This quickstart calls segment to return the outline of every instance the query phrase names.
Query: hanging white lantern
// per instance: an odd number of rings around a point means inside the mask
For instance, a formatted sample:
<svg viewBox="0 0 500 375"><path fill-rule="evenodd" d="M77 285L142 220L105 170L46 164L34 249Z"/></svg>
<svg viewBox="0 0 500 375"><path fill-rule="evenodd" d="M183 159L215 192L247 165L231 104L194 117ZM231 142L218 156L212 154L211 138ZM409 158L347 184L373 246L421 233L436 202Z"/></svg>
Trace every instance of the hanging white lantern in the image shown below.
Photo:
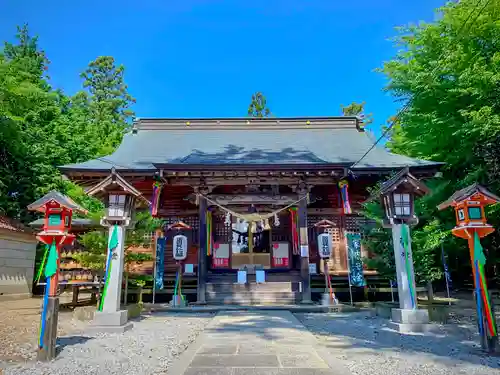
<svg viewBox="0 0 500 375"><path fill-rule="evenodd" d="M173 239L173 256L175 260L182 260L186 259L188 250L188 241L186 236L182 235L176 235Z"/></svg>
<svg viewBox="0 0 500 375"><path fill-rule="evenodd" d="M279 227L280 224L279 217L276 213L274 216L274 225L275 227Z"/></svg>
<svg viewBox="0 0 500 375"><path fill-rule="evenodd" d="M327 233L323 233L318 235L317 239L318 249L319 256L322 258L330 258L332 253L332 240L331 236Z"/></svg>

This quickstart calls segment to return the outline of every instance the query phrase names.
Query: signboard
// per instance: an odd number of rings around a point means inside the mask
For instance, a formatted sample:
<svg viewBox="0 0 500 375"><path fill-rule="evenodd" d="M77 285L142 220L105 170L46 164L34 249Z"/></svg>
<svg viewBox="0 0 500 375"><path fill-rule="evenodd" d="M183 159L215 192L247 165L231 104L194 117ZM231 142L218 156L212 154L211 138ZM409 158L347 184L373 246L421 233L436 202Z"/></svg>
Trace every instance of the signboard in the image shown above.
<svg viewBox="0 0 500 375"><path fill-rule="evenodd" d="M300 251L301 257L309 257L309 249L308 245L300 245Z"/></svg>
<svg viewBox="0 0 500 375"><path fill-rule="evenodd" d="M330 234L326 233L323 233L318 235L317 239L318 249L319 256L324 259L326 258L327 259L331 257L332 251L332 239Z"/></svg>
<svg viewBox="0 0 500 375"><path fill-rule="evenodd" d="M188 244L187 237L183 235L175 235L173 239L173 256L175 260L182 260L186 259L187 255L188 246L186 245Z"/></svg>
<svg viewBox="0 0 500 375"><path fill-rule="evenodd" d="M237 273L237 283L240 284L246 284L247 280L247 272L243 270L239 270Z"/></svg>
<svg viewBox="0 0 500 375"><path fill-rule="evenodd" d="M349 276L351 285L361 287L366 285L363 273L363 263L361 251L361 235L357 233L346 233L347 245L347 251L349 271Z"/></svg>
<svg viewBox="0 0 500 375"><path fill-rule="evenodd" d="M215 268L228 268L229 266L229 258L230 254L229 244L221 244L215 243L214 245L212 261L212 266Z"/></svg>
<svg viewBox="0 0 500 375"><path fill-rule="evenodd" d="M289 266L289 244L287 243L275 243L273 244L272 255L273 267L284 267L288 268Z"/></svg>
<svg viewBox="0 0 500 375"><path fill-rule="evenodd" d="M309 266L309 273L312 274L317 274L317 265L314 263L310 263Z"/></svg>

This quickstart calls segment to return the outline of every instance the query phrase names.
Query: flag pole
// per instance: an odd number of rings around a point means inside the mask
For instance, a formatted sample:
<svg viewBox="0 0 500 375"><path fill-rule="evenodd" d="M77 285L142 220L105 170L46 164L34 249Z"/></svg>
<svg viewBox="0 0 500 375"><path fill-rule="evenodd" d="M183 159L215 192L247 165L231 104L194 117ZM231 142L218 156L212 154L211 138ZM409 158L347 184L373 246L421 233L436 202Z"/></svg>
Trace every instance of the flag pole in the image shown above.
<svg viewBox="0 0 500 375"><path fill-rule="evenodd" d="M451 307L450 293L449 284L449 273L448 268L446 262L444 250L444 245L443 243L441 244L442 260L444 269L446 286L448 302L448 303Z"/></svg>
<svg viewBox="0 0 500 375"><path fill-rule="evenodd" d="M347 233L345 237L346 239L346 254L347 262L348 278L349 290L350 300L350 304L353 305L352 287L351 280L351 273L349 257L349 242L347 238Z"/></svg>
<svg viewBox="0 0 500 375"><path fill-rule="evenodd" d="M391 300L394 304L395 301L394 296L394 292L393 281L391 280L389 280L390 284L391 296Z"/></svg>
<svg viewBox="0 0 500 375"><path fill-rule="evenodd" d="M158 243L158 233L156 230L155 234L154 249L154 261L153 280L152 300L153 305L155 304L156 288L156 279L157 267L157 263L158 253L157 255L158 249L157 251Z"/></svg>

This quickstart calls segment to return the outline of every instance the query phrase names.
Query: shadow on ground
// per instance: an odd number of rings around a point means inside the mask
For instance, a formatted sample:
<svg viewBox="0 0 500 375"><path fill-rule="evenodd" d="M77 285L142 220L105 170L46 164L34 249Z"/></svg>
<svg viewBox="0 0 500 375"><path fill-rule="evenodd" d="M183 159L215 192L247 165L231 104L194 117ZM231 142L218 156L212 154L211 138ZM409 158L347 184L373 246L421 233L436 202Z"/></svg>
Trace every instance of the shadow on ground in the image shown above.
<svg viewBox="0 0 500 375"><path fill-rule="evenodd" d="M282 311L267 311L253 312L249 311L241 312L222 312L217 315L220 317L240 318L234 322L230 320L226 321L222 320L216 327L209 327L204 330L207 335L214 334L222 337L236 335L248 335L252 337L257 337L267 341L287 340L294 337L294 331L301 332L308 331L303 324L296 322L291 322Z"/></svg>
<svg viewBox="0 0 500 375"><path fill-rule="evenodd" d="M339 314L295 314L299 319L311 332L319 337L325 346L331 349L350 351L363 350L372 350L377 352L388 351L407 354L418 353L426 353L433 355L435 359L448 365L460 361L500 369L500 357L492 357L480 351L479 338L474 325L460 325L456 324L438 325L429 333L424 335L403 335L388 328L388 320L373 316L363 313Z"/></svg>
<svg viewBox="0 0 500 375"><path fill-rule="evenodd" d="M76 335L74 336L69 336L57 338L56 347L56 356L66 347L81 344L83 344L90 340L94 339L93 338L92 336L82 336Z"/></svg>

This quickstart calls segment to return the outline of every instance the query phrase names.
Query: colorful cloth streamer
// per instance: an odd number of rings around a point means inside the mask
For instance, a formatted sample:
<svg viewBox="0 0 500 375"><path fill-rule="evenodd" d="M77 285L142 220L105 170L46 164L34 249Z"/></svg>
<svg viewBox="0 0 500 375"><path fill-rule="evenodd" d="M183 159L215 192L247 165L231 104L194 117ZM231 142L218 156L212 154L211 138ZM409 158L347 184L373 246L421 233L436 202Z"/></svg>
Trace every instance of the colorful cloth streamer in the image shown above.
<svg viewBox="0 0 500 375"><path fill-rule="evenodd" d="M489 338L497 335L495 323L490 301L484 269L484 265L486 260L477 232L474 232L474 260L476 271L476 288L477 296L478 318L480 325L480 334L482 329L482 317L484 312L486 317L488 333Z"/></svg>
<svg viewBox="0 0 500 375"><path fill-rule="evenodd" d="M50 287L50 277L46 277L46 285L44 297L43 302L43 307L41 317L41 326L39 338L39 348L42 349L43 347L43 338L45 333L46 325L46 318L48 306L48 298Z"/></svg>
<svg viewBox="0 0 500 375"><path fill-rule="evenodd" d="M51 244L50 248L47 258L44 275L48 278L56 274L58 270L58 253L55 241L53 241L52 246Z"/></svg>
<svg viewBox="0 0 500 375"><path fill-rule="evenodd" d="M416 296L415 291L413 286L414 284L411 274L411 260L409 254L409 230L407 224L403 224L401 228L401 245L403 248L402 254L406 270L408 286L409 288L412 307L414 310L416 307Z"/></svg>
<svg viewBox="0 0 500 375"><path fill-rule="evenodd" d="M105 275L105 282L100 304L99 305L99 311L103 311L104 303L105 299L109 285L109 280L111 275L112 261L114 251L117 247L119 243L118 234L118 229L117 225L115 225L112 232L108 247L109 249L107 260L106 270Z"/></svg>
<svg viewBox="0 0 500 375"><path fill-rule="evenodd" d="M341 180L338 185L339 187L343 210L344 215L351 214L352 214L352 210L350 205L348 191L348 187L349 185L347 180Z"/></svg>
<svg viewBox="0 0 500 375"><path fill-rule="evenodd" d="M46 285L43 303L43 307L41 317L41 326L39 340L39 347L43 349L43 338L45 333L46 325L45 326L48 306L48 299L50 291L51 282L51 278L57 273L58 267L58 253L56 245L54 240L51 245L47 256L47 262L45 266L44 275L46 278ZM56 280L52 280L52 282L59 282Z"/></svg>
<svg viewBox="0 0 500 375"><path fill-rule="evenodd" d="M155 181L153 184L152 203L150 208L150 212L153 217L157 217L158 213L160 198L162 188L162 184L158 181Z"/></svg>
<svg viewBox="0 0 500 375"><path fill-rule="evenodd" d="M298 255L299 253L299 239L298 222L298 218L297 209L298 208L294 207L290 209L291 227L292 233L292 251L294 255Z"/></svg>
<svg viewBox="0 0 500 375"><path fill-rule="evenodd" d="M207 246L207 254L208 256L212 255L213 247L212 225L212 212L207 210L206 215L206 228L207 232L206 236Z"/></svg>
<svg viewBox="0 0 500 375"><path fill-rule="evenodd" d="M50 247L47 243L45 246L45 251L38 271L35 279L35 283L38 283L44 270L44 268L47 256L49 252Z"/></svg>

